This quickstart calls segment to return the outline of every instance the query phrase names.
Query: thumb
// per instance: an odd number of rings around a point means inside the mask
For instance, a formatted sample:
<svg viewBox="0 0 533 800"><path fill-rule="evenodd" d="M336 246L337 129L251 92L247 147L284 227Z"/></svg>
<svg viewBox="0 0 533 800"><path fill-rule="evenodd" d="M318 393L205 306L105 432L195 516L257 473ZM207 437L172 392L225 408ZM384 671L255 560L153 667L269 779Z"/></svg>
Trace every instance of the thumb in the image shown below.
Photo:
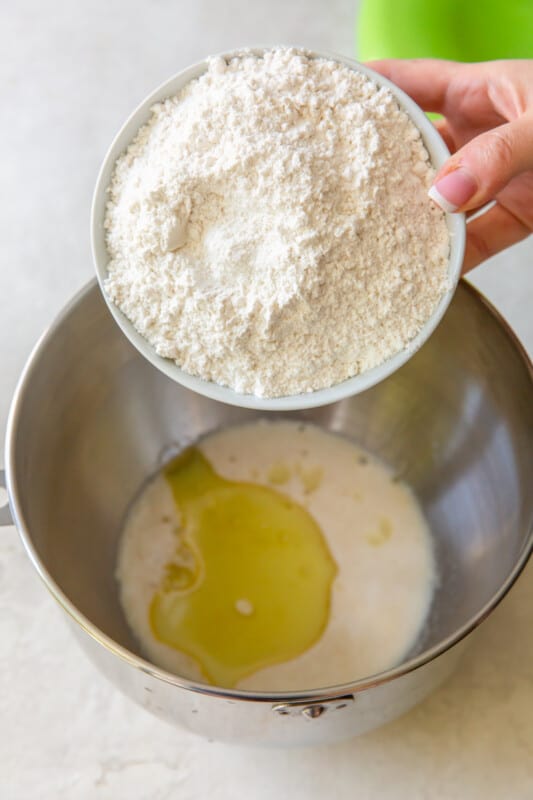
<svg viewBox="0 0 533 800"><path fill-rule="evenodd" d="M528 114L476 137L454 154L439 171L428 194L445 212L466 211L481 206L493 199L498 192L502 190L513 177L525 171L533 168L533 115Z"/></svg>

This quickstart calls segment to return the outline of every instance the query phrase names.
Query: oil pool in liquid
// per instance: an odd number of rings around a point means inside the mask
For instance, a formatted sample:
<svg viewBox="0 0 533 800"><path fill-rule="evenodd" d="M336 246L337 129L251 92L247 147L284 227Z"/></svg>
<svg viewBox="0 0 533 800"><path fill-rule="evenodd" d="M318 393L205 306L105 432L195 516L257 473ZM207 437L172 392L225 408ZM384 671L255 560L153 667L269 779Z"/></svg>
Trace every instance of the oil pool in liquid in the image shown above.
<svg viewBox="0 0 533 800"><path fill-rule="evenodd" d="M220 477L199 449L191 446L164 470L181 519L175 557L166 567L162 581L151 602L149 615L152 632L158 640L189 655L197 661L206 679L219 686L234 687L241 679L262 668L294 658L310 648L321 636L328 622L331 588L337 569L321 530L316 522L305 508L275 489L248 482L233 481Z"/></svg>
<svg viewBox="0 0 533 800"><path fill-rule="evenodd" d="M210 433L153 477L135 499L126 518L118 552L116 572L124 615L146 659L186 679L252 691L284 692L330 686L373 675L398 663L412 648L423 627L432 599L435 577L432 537L414 493L386 465L344 438L307 423L290 420L259 420Z"/></svg>

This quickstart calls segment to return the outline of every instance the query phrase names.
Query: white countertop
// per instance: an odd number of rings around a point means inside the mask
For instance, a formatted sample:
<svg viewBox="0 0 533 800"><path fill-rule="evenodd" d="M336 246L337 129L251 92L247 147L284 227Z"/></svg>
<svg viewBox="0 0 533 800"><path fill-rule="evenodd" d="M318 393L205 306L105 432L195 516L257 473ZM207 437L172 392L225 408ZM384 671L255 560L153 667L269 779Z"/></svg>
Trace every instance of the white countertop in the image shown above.
<svg viewBox="0 0 533 800"><path fill-rule="evenodd" d="M423 705L387 727L342 745L304 750L253 750L204 741L159 721L127 700L98 674L72 640L59 611L38 579L13 528L0 529L0 794L2 800L49 799L165 800L169 798L292 798L467 799L471 798L524 800L533 796L533 563L490 619L484 623L455 676ZM196 0L187 3L180 0L89 0L85 2L22 0L0 6L0 89L2 100L0 254L0 439L16 380L35 340L74 291L93 276L88 233L90 198L97 170L110 139L127 114L148 91L171 74L210 53L255 43L295 43L352 55L356 3L349 0ZM533 317L531 313L533 240L478 268L473 278L508 319L528 349L533 352Z"/></svg>

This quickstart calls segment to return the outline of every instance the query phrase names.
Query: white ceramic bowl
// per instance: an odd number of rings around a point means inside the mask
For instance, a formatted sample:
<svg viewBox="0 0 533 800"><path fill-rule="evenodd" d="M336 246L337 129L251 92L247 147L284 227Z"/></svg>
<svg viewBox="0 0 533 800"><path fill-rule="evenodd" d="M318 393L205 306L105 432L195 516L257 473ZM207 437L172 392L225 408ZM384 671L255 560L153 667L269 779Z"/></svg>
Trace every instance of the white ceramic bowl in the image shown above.
<svg viewBox="0 0 533 800"><path fill-rule="evenodd" d="M465 220L462 214L447 215L451 244L448 271L450 287L441 299L433 314L407 348L397 353L378 366L328 388L306 393L271 399L236 392L231 389L189 374L169 359L159 356L151 344L139 334L126 316L112 303L103 287L106 278L109 259L105 241L104 222L108 189L116 160L132 141L141 126L150 119L152 105L178 93L186 84L202 75L207 70L207 62L203 61L188 68L169 79L147 97L130 116L114 139L106 155L96 183L91 214L91 234L93 254L98 279L110 311L123 332L144 357L169 377L191 390L224 403L242 407L276 411L310 408L329 404L367 389L386 378L404 364L424 343L436 328L452 299L461 270L465 244ZM437 169L448 159L449 152L442 139L423 111L401 90L379 74L351 59L341 56L298 48L310 57L323 58L337 62L365 75L378 85L388 87L420 132L433 164ZM245 52L261 56L267 48L249 48ZM225 59L242 54L243 50L220 54Z"/></svg>

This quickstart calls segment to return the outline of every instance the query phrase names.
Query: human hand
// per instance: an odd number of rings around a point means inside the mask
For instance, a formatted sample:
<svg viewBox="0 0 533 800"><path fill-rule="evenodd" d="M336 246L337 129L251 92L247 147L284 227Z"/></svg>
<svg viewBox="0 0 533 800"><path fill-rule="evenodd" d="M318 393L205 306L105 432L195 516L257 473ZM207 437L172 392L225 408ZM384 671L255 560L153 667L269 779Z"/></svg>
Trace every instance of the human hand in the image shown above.
<svg viewBox="0 0 533 800"><path fill-rule="evenodd" d="M431 198L446 211L472 211L493 200L497 203L489 210L468 224L466 249L463 273L471 269L487 258L527 237L533 230L533 60L500 61L466 64L447 61L422 59L418 60L386 60L370 62L369 66L395 83L414 99L424 110L441 113L444 118L435 123L453 155L438 172L429 193Z"/></svg>

